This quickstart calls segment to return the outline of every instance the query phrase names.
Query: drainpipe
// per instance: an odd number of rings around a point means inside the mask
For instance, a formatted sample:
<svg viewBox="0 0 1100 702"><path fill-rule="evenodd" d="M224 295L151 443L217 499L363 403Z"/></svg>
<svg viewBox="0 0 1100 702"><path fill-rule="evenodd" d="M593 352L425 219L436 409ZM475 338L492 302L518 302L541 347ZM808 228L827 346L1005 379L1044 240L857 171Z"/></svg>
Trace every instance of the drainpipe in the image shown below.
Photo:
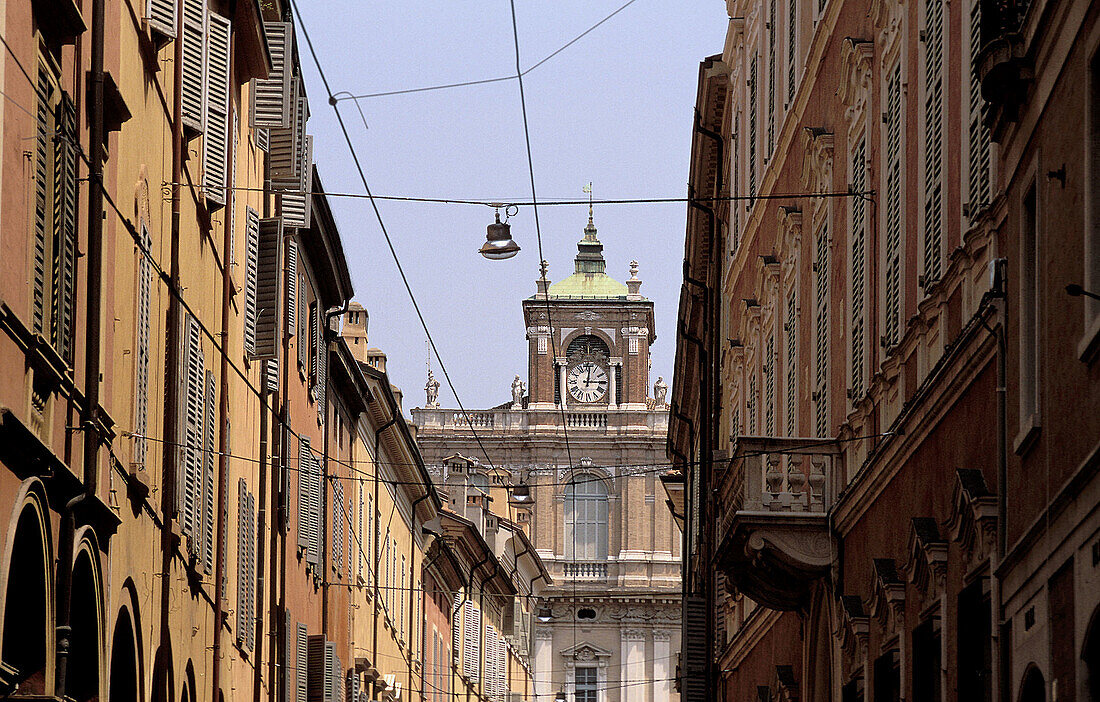
<svg viewBox="0 0 1100 702"><path fill-rule="evenodd" d="M87 307L85 359L85 396L81 422L83 433L82 492L67 502L62 515L58 538L59 563L57 578L56 665L56 695L65 696L67 692L67 676L71 639L71 606L73 543L76 528L74 509L88 497L96 495L98 478L100 378L101 312L103 213L103 150L104 122L103 99L104 73L104 0L92 0L92 16L90 59L91 82L89 140L89 171Z"/></svg>
<svg viewBox="0 0 1100 702"><path fill-rule="evenodd" d="M377 521L372 514L371 523L376 524L371 539L374 545L374 551L372 555L374 588L372 634L371 665L378 669L378 624L380 605L380 594L378 585L380 564L381 548L378 537L380 529ZM387 429L397 423L398 417L396 410L394 416L375 431L375 439L374 443L376 460L374 475L374 499L372 510L377 510L380 494L380 477L381 455L379 448L381 434Z"/></svg>
<svg viewBox="0 0 1100 702"><path fill-rule="evenodd" d="M329 479L329 462L330 422L327 415L323 422L323 457L321 507L322 531L320 562L322 573L321 581L322 599L322 633L328 639L328 596L330 584L325 570L328 566L328 541L324 537L329 531L328 497ZM325 321L322 333L323 352L326 356L325 367L331 369L333 335L331 328L332 318L346 313L350 300L344 300L341 304L324 311ZM325 387L321 389L327 396L320 399L324 404L326 416L329 408L328 387L327 376L332 374L327 371Z"/></svg>
<svg viewBox="0 0 1100 702"><path fill-rule="evenodd" d="M412 668L413 648L415 643L414 628L417 623L413 621L415 609L416 588L412 586L414 580L413 576L414 568L416 521L416 509L418 504L431 497L432 493L429 486L425 494L415 499L411 505L413 528L410 533L409 558L410 576L409 599L409 625L408 629L409 635L408 680L408 689L412 689L413 672ZM423 695L423 680L420 688ZM423 672L423 664L420 671Z"/></svg>

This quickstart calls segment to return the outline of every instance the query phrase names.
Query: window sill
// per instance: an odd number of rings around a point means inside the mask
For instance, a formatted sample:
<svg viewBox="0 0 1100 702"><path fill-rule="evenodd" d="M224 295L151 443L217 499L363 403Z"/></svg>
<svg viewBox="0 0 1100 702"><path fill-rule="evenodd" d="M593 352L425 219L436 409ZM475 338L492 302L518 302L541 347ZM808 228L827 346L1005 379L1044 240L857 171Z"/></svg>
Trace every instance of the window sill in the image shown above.
<svg viewBox="0 0 1100 702"><path fill-rule="evenodd" d="M1100 356L1100 313L1092 321L1079 341L1077 345L1077 353L1079 360L1086 364L1091 366L1094 361Z"/></svg>
<svg viewBox="0 0 1100 702"><path fill-rule="evenodd" d="M1025 418L1021 423L1021 428L1013 443L1013 450L1016 455L1023 456L1031 449L1039 435L1041 430L1040 418L1038 413L1032 413Z"/></svg>

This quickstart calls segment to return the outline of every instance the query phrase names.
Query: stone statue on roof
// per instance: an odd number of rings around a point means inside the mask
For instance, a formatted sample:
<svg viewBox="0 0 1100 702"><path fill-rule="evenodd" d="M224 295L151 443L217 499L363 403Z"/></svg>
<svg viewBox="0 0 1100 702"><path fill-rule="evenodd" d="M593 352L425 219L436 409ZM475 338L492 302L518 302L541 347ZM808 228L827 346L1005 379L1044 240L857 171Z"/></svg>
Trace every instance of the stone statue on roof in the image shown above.
<svg viewBox="0 0 1100 702"><path fill-rule="evenodd" d="M655 403L659 407L663 407L667 405L666 399L668 388L667 384L663 381L663 377L659 376L653 387Z"/></svg>
<svg viewBox="0 0 1100 702"><path fill-rule="evenodd" d="M440 383L434 377L433 373L429 368L427 380L425 387L426 397L426 403L425 408L439 408L438 398Z"/></svg>
<svg viewBox="0 0 1100 702"><path fill-rule="evenodd" d="M516 375L511 386L513 399L512 408L515 409L522 409L522 401L526 388L519 375Z"/></svg>

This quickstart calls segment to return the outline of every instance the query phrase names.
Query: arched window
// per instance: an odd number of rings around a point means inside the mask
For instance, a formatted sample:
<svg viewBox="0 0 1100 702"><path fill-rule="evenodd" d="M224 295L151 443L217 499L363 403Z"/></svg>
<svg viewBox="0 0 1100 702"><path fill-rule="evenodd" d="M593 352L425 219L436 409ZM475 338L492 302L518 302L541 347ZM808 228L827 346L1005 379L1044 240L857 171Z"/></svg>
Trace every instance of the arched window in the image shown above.
<svg viewBox="0 0 1100 702"><path fill-rule="evenodd" d="M602 357L602 360L606 361L610 354L607 344L601 339L594 335L581 335L572 340L568 346L566 355L569 359L578 358L586 360L595 360Z"/></svg>
<svg viewBox="0 0 1100 702"><path fill-rule="evenodd" d="M591 474L582 474L574 477L566 487L564 493L564 510L565 516L564 551L567 559L575 561L606 560L608 556L608 495L603 480L598 476Z"/></svg>

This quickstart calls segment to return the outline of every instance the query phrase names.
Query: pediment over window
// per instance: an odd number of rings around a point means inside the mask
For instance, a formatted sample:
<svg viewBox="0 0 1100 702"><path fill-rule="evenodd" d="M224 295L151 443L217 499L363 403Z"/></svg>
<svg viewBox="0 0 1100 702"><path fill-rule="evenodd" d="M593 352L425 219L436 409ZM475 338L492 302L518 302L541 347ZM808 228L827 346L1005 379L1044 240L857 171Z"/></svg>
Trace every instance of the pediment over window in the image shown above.
<svg viewBox="0 0 1100 702"><path fill-rule="evenodd" d="M830 190L832 185L832 171L834 135L823 127L804 127L803 132L803 166L802 177L805 187L812 191L821 192Z"/></svg>
<svg viewBox="0 0 1100 702"><path fill-rule="evenodd" d="M568 661L575 662L597 662L601 665L607 665L607 664L613 652L591 643L583 641L573 646L565 649L561 651L561 656Z"/></svg>

